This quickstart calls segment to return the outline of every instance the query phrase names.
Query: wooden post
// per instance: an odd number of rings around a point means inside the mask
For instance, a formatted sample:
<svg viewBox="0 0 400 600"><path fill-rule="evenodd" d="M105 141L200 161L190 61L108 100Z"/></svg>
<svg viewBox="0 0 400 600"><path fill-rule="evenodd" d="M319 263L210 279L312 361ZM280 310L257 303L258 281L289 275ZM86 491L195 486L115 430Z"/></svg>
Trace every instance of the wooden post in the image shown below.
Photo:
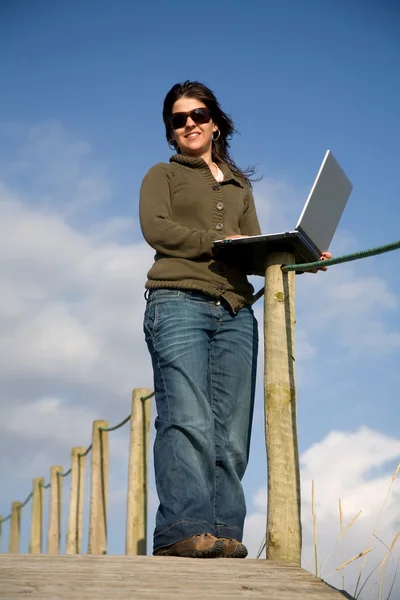
<svg viewBox="0 0 400 600"><path fill-rule="evenodd" d="M264 314L265 340L265 388L266 439L268 466L268 499L266 545L266 559L289 562L300 565L301 555L300 483L296 412L295 357L294 328L295 320L295 272L282 272L281 264L294 264L294 256L290 253L274 253L267 256Z"/></svg>
<svg viewBox="0 0 400 600"><path fill-rule="evenodd" d="M108 453L108 433L99 431L101 427L108 428L108 421L93 421L92 448L91 485L89 532L89 537L88 554L106 554L107 544L107 520L108 486L108 470L109 466Z"/></svg>
<svg viewBox="0 0 400 600"><path fill-rule="evenodd" d="M49 520L48 532L47 553L50 554L59 554L60 550L61 526L61 514L62 492L62 479L57 473L62 473L63 469L62 466L57 466L52 466L50 470L50 497Z"/></svg>
<svg viewBox="0 0 400 600"><path fill-rule="evenodd" d="M43 503L44 491L43 487L44 483L44 478L35 478L33 481L32 513L31 520L31 528L30 539L29 552L33 554L42 554L42 543L43 521Z"/></svg>
<svg viewBox="0 0 400 600"><path fill-rule="evenodd" d="M20 531L21 509L21 502L12 502L11 519L9 537L9 553L15 554L19 554L20 542Z"/></svg>
<svg viewBox="0 0 400 600"><path fill-rule="evenodd" d="M71 471L71 481L70 496L69 513L67 537L66 548L66 554L81 554L83 513L84 491L85 461L86 457L82 456L85 452L85 448L79 447L72 448Z"/></svg>
<svg viewBox="0 0 400 600"><path fill-rule="evenodd" d="M130 442L128 476L127 514L126 529L126 555L147 555L147 516L148 494L148 462L150 427L150 399L143 401L142 398L152 394L149 389L139 388L132 391L132 408L130 424Z"/></svg>

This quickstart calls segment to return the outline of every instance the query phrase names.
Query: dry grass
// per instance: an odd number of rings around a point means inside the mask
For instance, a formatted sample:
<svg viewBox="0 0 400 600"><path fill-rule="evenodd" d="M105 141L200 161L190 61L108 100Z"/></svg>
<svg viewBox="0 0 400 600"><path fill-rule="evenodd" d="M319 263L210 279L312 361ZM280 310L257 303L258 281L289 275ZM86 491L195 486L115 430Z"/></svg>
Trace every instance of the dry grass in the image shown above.
<svg viewBox="0 0 400 600"><path fill-rule="evenodd" d="M343 530L343 518L342 514L340 515L341 525L341 532L339 536L336 541L334 546L328 555L323 564L320 572L318 576L322 578L323 569L326 564L330 558L338 543L339 543L346 533L359 517L362 511L359 511L349 522ZM349 562L345 562L338 570L342 570L342 581L344 577L343 568Z"/></svg>
<svg viewBox="0 0 400 600"><path fill-rule="evenodd" d="M340 570L343 570L346 566L371 552L374 548L367 548L367 549L356 555L350 559L348 560L338 567L325 578L326 579L331 576L336 572Z"/></svg>
<svg viewBox="0 0 400 600"><path fill-rule="evenodd" d="M354 593L354 598L359 598L365 586L372 575L372 572L365 579L364 583L360 586L361 581L367 557L373 550L372 543L373 538L379 539L376 534L376 530L396 478L400 470L400 460L391 479L388 489L372 531L366 549L344 562L342 550L342 564L324 578L325 580L341 570L342 574L342 589L344 589L344 571L345 567L362 558L363 558ZM336 547L359 517L362 511L359 511L344 527L342 504L339 498L339 513L340 533L333 547L323 563L319 573L318 572L317 543L317 522L315 506L315 488L313 480L312 485L312 512L314 535L314 543L315 571L318 577L322 578L323 570ZM379 580L379 589L375 600L389 600L393 586L393 582L387 596L383 599L383 591L389 559L393 552L394 548L400 537L400 532L398 532L392 541L390 546L386 546L387 550L381 562L377 571L377 577L372 586L369 597L371 599L375 588Z"/></svg>
<svg viewBox="0 0 400 600"><path fill-rule="evenodd" d="M312 480L312 505L313 527L314 549L315 571L315 575L318 576L318 563L317 540L317 524L315 508L315 493L314 480Z"/></svg>
<svg viewBox="0 0 400 600"><path fill-rule="evenodd" d="M376 537L376 529L381 517L386 504L393 485L399 472L400 468L400 461L399 461L390 482L387 492L380 510L372 532L369 539L368 545L370 545L374 537ZM366 557L364 557L363 563L362 563L355 590L354 595L357 599L357 593L361 580L366 561Z"/></svg>
<svg viewBox="0 0 400 600"><path fill-rule="evenodd" d="M341 534L343 537L343 514L341 500L339 497L339 514L340 528ZM342 588L344 591L344 568L342 568ZM344 562L343 559L343 548L341 553L342 557L342 563Z"/></svg>
<svg viewBox="0 0 400 600"><path fill-rule="evenodd" d="M378 570L379 575L384 565L385 565L385 567L382 574L380 583L379 590L378 600L381 600L382 596L383 587L386 575L386 571L387 567L388 564L387 559L392 552L400 536L400 532L398 532L395 536L382 561L380 566Z"/></svg>
<svg viewBox="0 0 400 600"><path fill-rule="evenodd" d="M385 563L389 555L392 551L394 547L400 536L400 532L398 532L393 540L384 557L378 570L378 574L380 574L381 571L383 566Z"/></svg>

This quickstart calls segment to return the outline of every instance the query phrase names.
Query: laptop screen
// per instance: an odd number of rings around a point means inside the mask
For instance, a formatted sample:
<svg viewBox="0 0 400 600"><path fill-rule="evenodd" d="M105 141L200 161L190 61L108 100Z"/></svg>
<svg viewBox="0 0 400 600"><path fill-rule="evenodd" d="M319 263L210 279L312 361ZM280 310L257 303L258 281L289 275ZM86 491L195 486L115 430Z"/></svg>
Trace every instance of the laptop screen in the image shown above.
<svg viewBox="0 0 400 600"><path fill-rule="evenodd" d="M295 229L303 230L320 251L328 250L353 186L342 169L330 150L328 150L322 163L298 222Z"/></svg>

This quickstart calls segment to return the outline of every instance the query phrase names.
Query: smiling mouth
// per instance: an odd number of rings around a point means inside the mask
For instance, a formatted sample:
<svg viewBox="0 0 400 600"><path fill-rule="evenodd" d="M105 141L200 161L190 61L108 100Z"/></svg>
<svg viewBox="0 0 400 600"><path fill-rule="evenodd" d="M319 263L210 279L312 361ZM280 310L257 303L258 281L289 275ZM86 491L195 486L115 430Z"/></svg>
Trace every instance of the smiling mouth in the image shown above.
<svg viewBox="0 0 400 600"><path fill-rule="evenodd" d="M196 138L201 134L197 132L192 132L190 133L185 135L185 138L188 139L194 139Z"/></svg>

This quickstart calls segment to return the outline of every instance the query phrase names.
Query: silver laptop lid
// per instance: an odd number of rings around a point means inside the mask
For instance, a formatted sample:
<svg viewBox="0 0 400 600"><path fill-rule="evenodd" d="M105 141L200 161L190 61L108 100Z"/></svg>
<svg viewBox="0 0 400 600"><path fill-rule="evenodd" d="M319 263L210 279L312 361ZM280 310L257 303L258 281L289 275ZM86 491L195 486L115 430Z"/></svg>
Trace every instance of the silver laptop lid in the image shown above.
<svg viewBox="0 0 400 600"><path fill-rule="evenodd" d="M298 222L295 229L303 230L320 251L328 250L353 186L342 169L330 150L328 150L325 155Z"/></svg>

